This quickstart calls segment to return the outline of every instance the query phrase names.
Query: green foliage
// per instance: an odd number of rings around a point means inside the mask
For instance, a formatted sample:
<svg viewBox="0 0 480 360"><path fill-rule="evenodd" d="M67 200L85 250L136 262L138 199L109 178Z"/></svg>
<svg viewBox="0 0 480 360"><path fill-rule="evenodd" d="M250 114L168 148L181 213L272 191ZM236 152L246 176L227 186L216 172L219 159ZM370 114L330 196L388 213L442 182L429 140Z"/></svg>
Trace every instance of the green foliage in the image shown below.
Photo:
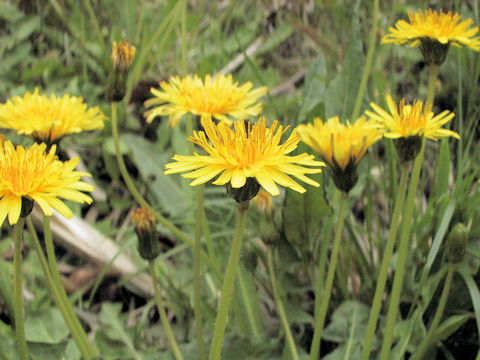
<svg viewBox="0 0 480 360"><path fill-rule="evenodd" d="M153 0L19 1L0 0L0 96L3 101L39 87L43 93L81 95L90 106L99 106L109 116L109 106L104 97L104 87L110 68L111 41L128 38L138 50L129 77L126 100L119 105L120 149L134 182L151 205L193 240L195 225L195 191L182 176L164 176L165 165L176 154L191 154L193 147L187 139L191 134L184 118L175 130L168 127L166 116L145 125L143 100L150 96L150 86L173 75L213 74L228 67L239 85L249 81L255 86L267 85L271 93L262 99L268 123L276 119L291 126L335 116L350 121L364 67L371 16L371 2L348 0L306 2L198 1ZM463 339L465 346L479 343L480 313L479 271L480 261L479 123L479 53L452 47L436 84L435 114L448 108L457 114L451 126L463 139L428 143L415 205L406 276L401 297L401 315L395 327L392 359L402 360L415 353L427 333L437 308L448 264L446 237L452 227L461 222L469 229L466 253L455 267L451 293L428 356L460 357L449 343L470 322L477 326L471 340ZM311 177L322 185L317 188L306 184L305 195L288 189L273 201L273 215L264 217L251 202L245 237L244 260L237 275L235 293L223 348L223 359L288 359L290 355L279 319L266 266L266 246L273 246L278 285L300 359L308 358L314 320L315 286L326 279L317 279L319 261L329 258L338 199L331 180L325 172ZM399 163L391 141L380 141L359 165L359 181L350 194L348 213L322 345L322 359L359 359L397 191ZM119 279L103 270L93 292L87 284L76 285L70 298L104 359L173 359L164 329L160 326L152 301L131 292L124 286L130 279ZM77 215L85 215L94 227L117 241L122 253L131 257L142 273L146 263L137 255L128 213L136 206L118 169L110 122L106 122L105 129L94 134L78 134L62 141L62 151L76 151L104 196L97 198L91 208L75 208ZM81 359L79 351L49 293L36 255L27 240L24 251L26 333L31 359ZM167 312L185 360L198 358L193 318L193 258L191 249L162 224L158 224L165 253L160 256L157 269ZM219 272L202 260L202 305L207 349L210 343L223 274L233 235L235 205L222 187L205 184L205 219L201 246ZM371 101L384 105L386 93L409 100L425 98L427 74L418 49L377 43L372 72L362 102L362 113ZM12 284L11 243L5 224L0 243L0 359L18 360L12 321ZM377 42L397 18L404 18L407 9L424 7L424 1L381 3ZM385 316L397 258L394 252L371 357L376 360L385 329ZM89 261L65 248L56 250L66 275L77 274ZM478 23L478 9L467 2L458 2L456 11ZM6 136L20 143L24 139L7 132ZM299 145L299 153L312 151L305 145ZM245 58L232 67L233 59Z"/></svg>

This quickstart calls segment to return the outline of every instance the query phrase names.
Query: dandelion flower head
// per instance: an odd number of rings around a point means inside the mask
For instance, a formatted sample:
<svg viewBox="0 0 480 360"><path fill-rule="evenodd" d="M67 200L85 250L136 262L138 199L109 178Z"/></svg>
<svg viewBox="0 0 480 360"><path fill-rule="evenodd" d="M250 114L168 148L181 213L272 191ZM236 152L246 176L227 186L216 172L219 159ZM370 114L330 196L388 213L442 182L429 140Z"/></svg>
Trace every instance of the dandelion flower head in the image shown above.
<svg viewBox="0 0 480 360"><path fill-rule="evenodd" d="M249 178L255 178L262 187L273 196L279 195L278 184L302 193L307 191L288 175L314 186L320 185L305 175L319 173L324 163L315 161L313 156L305 153L293 156L288 156L297 146L300 138L295 129L282 145L280 144L281 138L287 129L282 127L276 120L269 129L263 116L253 125L247 125L242 121L235 121L233 130L224 121L214 125L212 120L207 118L202 121L204 131L195 132L189 140L203 148L209 155L202 155L184 156L176 155L172 158L177 162L167 164L165 174L170 174L191 171L182 176L186 178L195 179L191 184L193 186L204 183L219 175L213 184L220 185L230 183L233 188L242 188Z"/></svg>
<svg viewBox="0 0 480 360"><path fill-rule="evenodd" d="M423 102L417 100L411 105L405 103L405 99L402 99L398 105L393 100L389 94L386 99L389 112L385 111L381 107L374 103L369 103L375 112L369 111L365 113L373 120L377 122L385 137L395 139L416 136L425 137L436 141L438 138L451 136L458 139L461 137L455 132L441 127L450 121L456 114L446 110L436 115L431 111L432 107L430 104L424 106Z"/></svg>
<svg viewBox="0 0 480 360"><path fill-rule="evenodd" d="M234 119L242 120L259 114L262 110L262 103L257 100L266 94L267 88L263 87L252 89L252 83L248 82L240 86L233 79L231 75L220 74L213 78L207 74L203 80L196 75L182 78L172 76L169 81L160 83L161 90L152 87L151 91L154 97L145 102L145 107L154 107L145 113L147 122L151 122L155 117L169 115L169 126L175 127L184 115L188 113L199 116L203 119L212 118L229 123Z"/></svg>
<svg viewBox="0 0 480 360"><path fill-rule="evenodd" d="M48 144L58 143L61 139L67 135L89 130L102 129L106 118L98 107L93 107L88 109L82 98L68 95L58 98L54 94L48 98L44 95L40 95L37 88L33 93L28 92L22 97L15 96L4 104L0 104L0 127L15 130L19 134L27 135L33 138L38 142L44 142Z"/></svg>
<svg viewBox="0 0 480 360"><path fill-rule="evenodd" d="M365 154L368 148L379 139L381 135L376 128L374 123L366 120L364 116L360 117L353 125L349 121L345 124L341 123L339 118L335 116L324 122L319 118L315 118L313 124L299 125L298 130L303 141L319 154L319 156L333 168L339 168L343 170L352 165L356 166L361 159Z"/></svg>
<svg viewBox="0 0 480 360"><path fill-rule="evenodd" d="M474 22L470 19L459 22L461 17L458 13L452 14L452 11L445 13L442 9L439 13L430 9L424 11L421 10L414 14L411 10L408 15L410 23L404 20L398 20L394 27L389 27L389 33L382 39L382 43L407 44L414 47L419 46L427 62L439 65L444 61L450 45L461 47L467 47L476 51L480 51L480 37L474 35L478 32L478 27L469 28Z"/></svg>
<svg viewBox="0 0 480 360"><path fill-rule="evenodd" d="M93 186L81 181L81 176L91 176L87 173L79 172L74 170L79 161L78 157L65 162L59 161L55 155L56 145L52 146L47 154L45 144L34 144L30 147L25 148L21 146L14 147L11 142L5 141L0 148L0 224L2 224L7 216L10 224L16 224L21 214L22 202L22 197L35 201L47 216L52 215L52 208L67 218L74 216L71 211L59 198L74 201L80 203L91 203L92 199L81 191L93 192Z"/></svg>

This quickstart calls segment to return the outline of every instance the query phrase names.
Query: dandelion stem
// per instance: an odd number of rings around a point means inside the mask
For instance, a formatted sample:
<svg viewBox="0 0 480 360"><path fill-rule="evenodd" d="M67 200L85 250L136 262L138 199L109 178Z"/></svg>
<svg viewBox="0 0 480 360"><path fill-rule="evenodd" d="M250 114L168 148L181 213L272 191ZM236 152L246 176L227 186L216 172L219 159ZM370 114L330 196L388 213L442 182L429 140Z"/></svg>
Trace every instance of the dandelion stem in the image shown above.
<svg viewBox="0 0 480 360"><path fill-rule="evenodd" d="M28 216L26 220L27 226L31 235L31 240L36 252L46 279L48 288L51 293L74 340L80 352L85 359L91 359L92 356L84 340L88 341L87 337L83 338L82 334L77 329L74 322L69 314L68 310L61 297L53 279L51 274L47 260L44 254L34 226L30 216Z"/></svg>
<svg viewBox="0 0 480 360"><path fill-rule="evenodd" d="M361 80L357 94L357 96L352 114L352 121L355 121L359 115L362 102L370 72L372 66L376 44L377 26L377 22L379 6L379 0L373 0L372 21L372 26L369 37L369 47L367 53L365 65Z"/></svg>
<svg viewBox="0 0 480 360"><path fill-rule="evenodd" d="M210 349L209 360L219 360L221 355L222 345L230 304L232 299L234 283L236 272L240 258L243 238L243 234L248 206L248 202L238 204L238 208L235 234L226 269L220 300L218 306L217 314L212 341Z"/></svg>
<svg viewBox="0 0 480 360"><path fill-rule="evenodd" d="M194 304L195 326L199 360L206 360L206 353L203 335L203 325L201 303L201 242L203 213L204 185L202 184L197 187L196 195L197 199L196 224L195 232L194 255L194 287L193 292Z"/></svg>
<svg viewBox="0 0 480 360"><path fill-rule="evenodd" d="M17 348L20 360L28 360L28 353L25 335L23 303L22 286L22 257L21 250L22 236L24 224L24 218L20 218L14 226L14 300L14 310L15 328L17 344Z"/></svg>
<svg viewBox="0 0 480 360"><path fill-rule="evenodd" d="M153 215L159 223L166 228L176 237L184 242L191 247L194 248L194 243L187 234L182 231L172 223L165 218L146 201L137 189L127 170L120 151L119 138L117 120L117 104L114 102L111 103L111 109L112 133L114 141L117 162L121 173L127 187L132 196L133 196L140 206L147 208ZM207 261L208 265L214 273L218 281L221 282L222 276L215 264L202 249L201 254L202 258Z"/></svg>
<svg viewBox="0 0 480 360"><path fill-rule="evenodd" d="M387 320L385 328L385 332L380 355L380 360L385 360L389 358L390 350L393 338L393 333L398 312L398 307L400 300L409 246L410 233L413 222L412 219L413 216L414 202L419 180L421 167L423 160L425 148L425 138L423 138L420 152L415 160L410 182L402 223L397 261L393 285L387 316Z"/></svg>
<svg viewBox="0 0 480 360"><path fill-rule="evenodd" d="M155 299L157 307L160 317L163 328L166 334L172 351L176 360L184 360L181 354L166 314L158 283L155 274L154 260L149 261L149 268L154 290Z"/></svg>
<svg viewBox="0 0 480 360"><path fill-rule="evenodd" d="M439 70L439 66L432 63L429 67L429 77L428 90L426 103L433 104L435 92L435 85Z"/></svg>
<svg viewBox="0 0 480 360"><path fill-rule="evenodd" d="M411 360L420 360L432 344L434 340L434 335L439 325L441 319L443 315L447 301L449 295L453 277L454 271L454 266L450 263L447 273L442 292L434 317L426 335L416 351L411 358Z"/></svg>
<svg viewBox="0 0 480 360"><path fill-rule="evenodd" d="M69 318L74 329L75 335L82 342L85 351L88 351L87 359L95 357L98 355L88 340L87 336L76 315L75 314L71 304L66 293L58 271L50 225L50 221L48 216L44 216L43 220L44 230L44 239L48 262L52 280L53 280L53 285L56 289L60 300L65 308L67 317Z"/></svg>
<svg viewBox="0 0 480 360"><path fill-rule="evenodd" d="M368 360L371 352L377 323L379 315L381 309L382 299L388 274L388 271L392 256L401 213L403 206L406 190L408 174L407 166L403 165L401 169L401 175L396 200L389 232L378 278L369 318L362 351L361 360Z"/></svg>
<svg viewBox="0 0 480 360"><path fill-rule="evenodd" d="M291 360L298 360L298 354L285 311L281 300L275 275L273 253L273 251L270 246L267 251L267 262L270 279L271 280L274 298L276 305L278 314L280 318L281 323L284 330L288 346L291 353Z"/></svg>
<svg viewBox="0 0 480 360"><path fill-rule="evenodd" d="M426 141L424 136L423 138L420 152L416 158L414 164L407 196L405 208L402 221L402 226L400 238L397 262L392 291L390 298L390 302L387 314L387 319L383 341L380 356L380 360L388 360L393 339L393 334L397 316L406 264L409 246L410 234L413 223L412 219L413 215L415 197L419 181L421 169L423 163ZM436 78L438 74L439 67L436 65L430 65L430 69L428 89L427 103L433 104Z"/></svg>
<svg viewBox="0 0 480 360"><path fill-rule="evenodd" d="M346 210L348 201L348 194L342 191L342 197L335 232L335 236L329 265L327 275L324 292L319 307L319 311L315 313L315 319L314 334L310 352L310 360L316 360L319 358L320 342L324 327L326 315L331 294L340 245L340 241L341 241ZM316 289L317 291L314 297L320 297L320 289Z"/></svg>

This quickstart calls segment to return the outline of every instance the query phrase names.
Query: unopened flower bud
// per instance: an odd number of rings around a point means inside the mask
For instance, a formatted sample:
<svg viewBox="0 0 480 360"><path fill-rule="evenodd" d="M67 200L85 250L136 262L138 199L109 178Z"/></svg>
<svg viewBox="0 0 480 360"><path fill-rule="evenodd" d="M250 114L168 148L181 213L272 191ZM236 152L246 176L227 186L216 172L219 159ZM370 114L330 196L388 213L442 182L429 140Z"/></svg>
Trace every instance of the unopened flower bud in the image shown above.
<svg viewBox="0 0 480 360"><path fill-rule="evenodd" d="M149 261L154 259L161 253L161 245L158 238L155 219L149 210L145 208L138 208L132 213L131 218L138 241L138 250L142 258Z"/></svg>
<svg viewBox="0 0 480 360"><path fill-rule="evenodd" d="M469 231L466 226L462 223L457 223L450 231L447 236L446 249L447 260L451 263L457 263L461 262L465 254L468 241Z"/></svg>
<svg viewBox="0 0 480 360"><path fill-rule="evenodd" d="M112 69L108 79L106 94L107 100L113 102L119 102L124 98L125 94L128 75L128 72L131 65L136 51L135 47L131 46L127 40L118 43L114 41L112 45Z"/></svg>
<svg viewBox="0 0 480 360"><path fill-rule="evenodd" d="M239 203L247 202L254 198L258 193L261 186L254 177L248 177L246 180L245 185L239 188L234 188L229 181L226 185L227 192L233 199Z"/></svg>
<svg viewBox="0 0 480 360"><path fill-rule="evenodd" d="M408 162L414 160L420 151L422 143L422 136L409 136L409 137L394 139L394 144L400 159L403 162Z"/></svg>

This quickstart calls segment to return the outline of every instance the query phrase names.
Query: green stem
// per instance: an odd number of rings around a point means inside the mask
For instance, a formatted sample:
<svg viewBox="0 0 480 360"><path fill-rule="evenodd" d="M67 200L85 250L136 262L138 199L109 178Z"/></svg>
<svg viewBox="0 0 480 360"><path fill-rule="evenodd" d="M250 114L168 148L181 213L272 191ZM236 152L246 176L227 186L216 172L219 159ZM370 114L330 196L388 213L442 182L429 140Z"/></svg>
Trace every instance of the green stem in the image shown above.
<svg viewBox="0 0 480 360"><path fill-rule="evenodd" d="M111 104L111 119L112 133L114 141L117 162L119 166L120 171L129 191L139 205L148 209L160 224L166 228L176 237L184 242L191 247L194 248L194 243L187 234L182 231L172 223L162 216L159 212L152 208L148 202L143 197L137 189L127 170L120 151L119 138L117 123L117 104L113 101ZM221 282L222 275L215 264L202 249L201 254L202 258L206 261L218 280Z"/></svg>
<svg viewBox="0 0 480 360"><path fill-rule="evenodd" d="M236 271L240 259L246 215L248 206L248 202L238 204L238 209L235 234L226 269L220 300L218 306L217 315L210 349L209 360L219 360L221 355L222 345L228 314L233 293L233 289Z"/></svg>
<svg viewBox="0 0 480 360"><path fill-rule="evenodd" d="M291 360L297 360L299 359L297 351L293 337L290 328L286 314L278 291L278 286L275 275L273 253L272 249L269 247L267 251L267 262L270 279L271 280L274 298L276 305L278 314L280 318L281 323L284 330L288 346L291 353Z"/></svg>
<svg viewBox="0 0 480 360"><path fill-rule="evenodd" d="M166 314L158 283L155 275L154 260L151 261L149 261L149 268L152 281L154 289L154 294L157 307L160 317L163 328L166 334L172 351L176 360L184 360L181 354Z"/></svg>
<svg viewBox="0 0 480 360"><path fill-rule="evenodd" d="M340 245L342 235L345 216L348 200L348 194L343 192L336 226L334 242L327 274L327 279L325 285L325 287L319 308L318 314L315 314L315 319L314 334L310 352L310 360L316 360L319 358L320 342L325 322L326 315L331 294ZM316 292L315 297L320 297L320 293Z"/></svg>
<svg viewBox="0 0 480 360"><path fill-rule="evenodd" d="M206 360L206 353L203 335L203 327L201 303L201 243L203 212L204 186L203 184L198 186L196 194L197 198L196 224L195 233L194 256L194 287L193 295L194 303L195 325L199 360Z"/></svg>
<svg viewBox="0 0 480 360"><path fill-rule="evenodd" d="M428 349L433 344L435 331L436 331L443 315L450 291L454 272L454 267L450 263L448 270L445 281L443 287L442 293L438 304L437 309L429 329L425 337L421 343L416 351L411 358L411 360L420 360Z"/></svg>
<svg viewBox="0 0 480 360"><path fill-rule="evenodd" d="M374 57L374 53L376 45L377 26L377 22L379 6L379 0L373 0L372 22L372 26L369 37L369 47L367 53L365 65L358 91L357 96L352 114L352 121L354 121L358 118L360 111L361 106L368 79L371 69Z"/></svg>
<svg viewBox="0 0 480 360"><path fill-rule="evenodd" d="M423 163L426 140L423 138L420 152L415 160L410 182L402 224L397 262L390 302L387 314L387 319L384 337L380 354L380 360L388 360L393 339L393 334L397 316L406 264L409 247L410 234L413 223L413 214L415 197L419 181L421 168ZM433 104L435 91L435 84L439 69L438 65L430 65L429 72L428 94L426 103Z"/></svg>
<svg viewBox="0 0 480 360"><path fill-rule="evenodd" d="M435 65L433 64L429 66L429 76L428 91L426 103L433 104L435 92L435 85L436 81L439 71L439 65Z"/></svg>
<svg viewBox="0 0 480 360"><path fill-rule="evenodd" d="M22 259L21 248L23 228L25 222L24 218L20 218L14 226L14 287L14 310L15 328L18 354L21 360L28 360L28 353L25 335L23 302L22 287Z"/></svg>
<svg viewBox="0 0 480 360"><path fill-rule="evenodd" d="M44 237L45 245L50 272L52 276L53 285L57 290L59 298L65 308L67 317L70 319L74 329L75 335L82 343L86 352L88 352L87 359L89 359L97 356L98 354L89 341L87 336L76 315L69 300L59 274L55 254L49 217L44 215Z"/></svg>
<svg viewBox="0 0 480 360"><path fill-rule="evenodd" d="M423 138L420 152L415 161L411 177L402 224L399 247L396 267L392 292L390 298L390 302L387 315L387 320L385 328L385 332L380 355L381 360L389 359L389 356L393 339L393 334L396 321L405 271L406 263L409 247L410 233L413 222L413 218L414 202L420 176L420 172L423 161L425 148L425 138Z"/></svg>
<svg viewBox="0 0 480 360"><path fill-rule="evenodd" d="M78 331L62 300L51 274L47 260L44 254L34 226L30 216L28 216L26 220L27 226L31 235L31 240L36 252L46 279L48 288L57 305L68 328L80 352L85 359L90 359L91 355L86 345L82 336Z"/></svg>
<svg viewBox="0 0 480 360"><path fill-rule="evenodd" d="M408 174L407 166L404 164L401 169L401 177L394 209L392 217L392 221L389 232L378 278L369 318L367 326L361 358L361 360L368 360L371 352L377 323L381 308L382 298L385 288L386 281L388 276L388 271L392 256L400 218L405 196Z"/></svg>

